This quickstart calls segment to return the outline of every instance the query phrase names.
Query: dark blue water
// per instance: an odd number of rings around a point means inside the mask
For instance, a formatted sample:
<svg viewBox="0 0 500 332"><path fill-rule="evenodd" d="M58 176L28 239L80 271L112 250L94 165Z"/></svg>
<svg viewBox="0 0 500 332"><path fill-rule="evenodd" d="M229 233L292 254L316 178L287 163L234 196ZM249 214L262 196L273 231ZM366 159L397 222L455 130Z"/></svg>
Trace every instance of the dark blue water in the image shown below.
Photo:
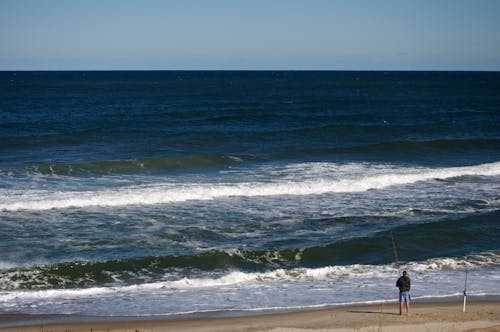
<svg viewBox="0 0 500 332"><path fill-rule="evenodd" d="M471 293L484 296L497 295L500 249L497 240L500 228L500 72L168 72L0 72L0 313L73 313L95 315L140 315L321 306L357 302L392 300L397 267L407 268L413 279L415 298L453 297L461 293L466 269L471 274ZM395 236L400 261L396 265L390 232Z"/></svg>

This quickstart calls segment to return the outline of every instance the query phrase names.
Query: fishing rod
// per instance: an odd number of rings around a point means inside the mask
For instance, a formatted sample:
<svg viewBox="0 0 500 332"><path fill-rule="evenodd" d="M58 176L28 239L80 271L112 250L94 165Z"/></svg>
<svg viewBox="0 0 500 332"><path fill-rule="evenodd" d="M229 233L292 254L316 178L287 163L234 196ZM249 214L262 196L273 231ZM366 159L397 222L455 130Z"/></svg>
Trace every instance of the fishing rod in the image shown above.
<svg viewBox="0 0 500 332"><path fill-rule="evenodd" d="M393 234L392 230L390 231L392 242L393 248L395 259L395 263L396 267L398 270L398 275L401 276L401 273L398 259L398 255L396 245Z"/></svg>

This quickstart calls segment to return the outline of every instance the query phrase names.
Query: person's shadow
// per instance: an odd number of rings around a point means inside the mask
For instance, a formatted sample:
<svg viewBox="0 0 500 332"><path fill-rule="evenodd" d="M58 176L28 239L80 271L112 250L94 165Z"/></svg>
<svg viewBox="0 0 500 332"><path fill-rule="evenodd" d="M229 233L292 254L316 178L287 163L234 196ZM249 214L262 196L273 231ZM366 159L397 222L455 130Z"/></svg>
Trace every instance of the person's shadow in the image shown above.
<svg viewBox="0 0 500 332"><path fill-rule="evenodd" d="M397 313L384 312L376 311L370 311L352 310L348 310L348 312L353 313L361 313L376 314L393 315L400 315Z"/></svg>

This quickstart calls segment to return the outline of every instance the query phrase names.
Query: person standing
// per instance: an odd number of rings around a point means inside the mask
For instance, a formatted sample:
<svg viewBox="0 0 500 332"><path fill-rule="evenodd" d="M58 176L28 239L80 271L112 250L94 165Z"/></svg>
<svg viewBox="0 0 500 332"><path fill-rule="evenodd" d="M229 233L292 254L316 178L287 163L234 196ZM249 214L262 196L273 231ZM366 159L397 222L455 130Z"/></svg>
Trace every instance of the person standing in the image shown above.
<svg viewBox="0 0 500 332"><path fill-rule="evenodd" d="M399 277L396 283L396 287L400 288L399 289L399 314L402 315L403 302L404 304L405 302L406 312L407 317L409 315L409 311L411 298L410 292L411 286L411 282L409 277L407 271L403 271L403 276Z"/></svg>

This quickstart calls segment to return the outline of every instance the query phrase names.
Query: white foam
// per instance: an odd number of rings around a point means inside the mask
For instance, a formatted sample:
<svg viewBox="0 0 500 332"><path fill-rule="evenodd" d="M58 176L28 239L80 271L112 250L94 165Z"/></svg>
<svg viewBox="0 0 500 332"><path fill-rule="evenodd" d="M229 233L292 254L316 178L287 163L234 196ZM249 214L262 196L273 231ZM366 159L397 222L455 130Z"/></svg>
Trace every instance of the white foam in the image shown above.
<svg viewBox="0 0 500 332"><path fill-rule="evenodd" d="M148 290L171 289L180 290L185 289L208 288L246 284L267 282L286 281L299 281L325 280L335 276L344 277L349 274L350 267L329 267L314 269L293 269L291 270L279 269L273 271L260 273L247 273L238 271L234 271L217 278L187 278L171 281L161 281L136 285L112 287L96 287L80 289L56 289L32 291L20 291L0 293L0 302L5 302L17 298L30 298L81 297L102 295L119 292L121 293ZM394 268L386 267L390 272L394 272ZM354 269L359 269L360 266L356 265Z"/></svg>
<svg viewBox="0 0 500 332"><path fill-rule="evenodd" d="M183 184L162 183L146 186L142 185L95 191L59 191L55 192L47 190L1 190L0 195L0 210L6 211L27 210L38 210L95 207L115 207L131 205L147 205L164 204L194 200L210 200L229 197L248 197L290 195L316 195L330 193L360 192L371 190L383 189L392 186L406 185L436 179L446 179L463 176L500 176L500 161L476 166L433 169L396 169L392 167L387 167L385 173L378 170L373 174L340 174L344 178L318 177L303 180L285 179L273 182L248 182L224 184L201 184L197 183Z"/></svg>
<svg viewBox="0 0 500 332"><path fill-rule="evenodd" d="M253 285L257 287L262 284L280 282L278 283L315 282L321 281L334 282L345 280L350 280L356 284L360 284L356 280L364 281L374 279L388 279L393 278L397 271L393 265L370 265L354 264L342 266L330 266L315 268L276 269L266 272L249 272L233 271L221 276L213 278L184 278L177 280L155 282L135 285L108 287L97 287L81 289L58 289L31 291L0 292L0 303L17 298L39 298L84 297L111 294L171 289L172 290L187 290L241 286L249 287ZM413 273L422 274L453 270L458 271L468 269L490 267L495 268L500 267L500 254L490 252L471 256L456 258L434 258L424 261L407 263L401 267Z"/></svg>
<svg viewBox="0 0 500 332"><path fill-rule="evenodd" d="M480 254L467 256L462 258L434 258L421 262L411 262L407 264L408 268L413 271L444 270L461 270L479 267L496 267L500 266L500 253L489 252Z"/></svg>

